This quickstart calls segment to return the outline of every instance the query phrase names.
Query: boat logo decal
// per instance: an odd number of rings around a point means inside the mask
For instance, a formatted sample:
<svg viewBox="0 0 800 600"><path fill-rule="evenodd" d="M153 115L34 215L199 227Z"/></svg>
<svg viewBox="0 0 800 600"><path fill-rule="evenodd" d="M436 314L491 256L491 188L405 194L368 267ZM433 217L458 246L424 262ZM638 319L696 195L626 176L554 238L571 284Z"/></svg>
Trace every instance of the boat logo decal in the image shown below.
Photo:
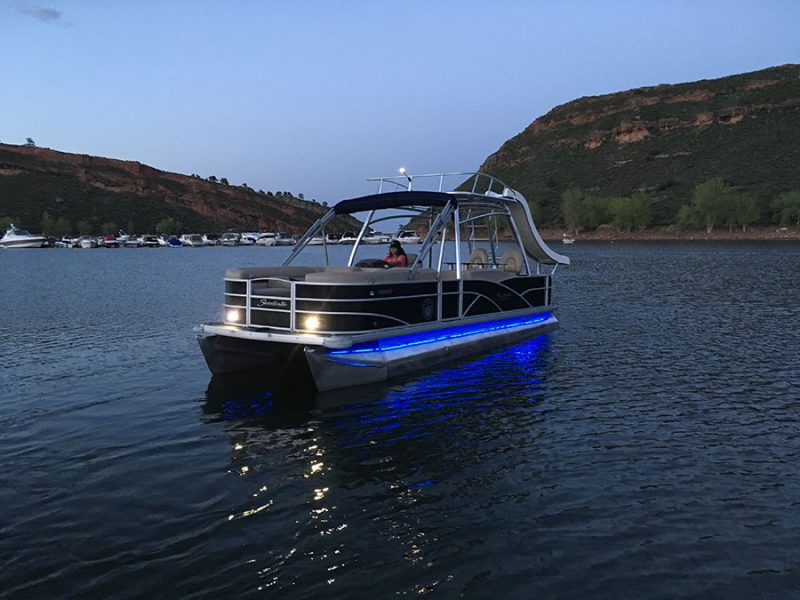
<svg viewBox="0 0 800 600"><path fill-rule="evenodd" d="M257 302L257 307L262 308L288 308L289 304L288 301L275 299L262 298Z"/></svg>

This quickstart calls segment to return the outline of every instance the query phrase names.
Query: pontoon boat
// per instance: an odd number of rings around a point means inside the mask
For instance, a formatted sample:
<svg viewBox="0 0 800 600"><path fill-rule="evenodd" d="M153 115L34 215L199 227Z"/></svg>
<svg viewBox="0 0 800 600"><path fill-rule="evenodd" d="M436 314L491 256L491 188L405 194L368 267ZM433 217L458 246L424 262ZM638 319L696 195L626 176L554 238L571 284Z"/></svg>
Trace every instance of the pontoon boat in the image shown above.
<svg viewBox="0 0 800 600"><path fill-rule="evenodd" d="M378 178L378 193L339 202L305 233L281 267L230 269L225 274L224 321L200 326L199 342L210 370L215 374L254 369L277 373L291 362L309 372L320 391L380 381L424 369L442 361L477 352L555 328L558 322L553 313L552 277L559 264L569 264L569 258L556 253L544 243L533 222L527 201L522 195L487 174L452 173L413 177L416 185L432 182L432 190L406 188L407 177ZM376 248L362 245L362 238L376 225L395 219L409 220L411 216L417 229L429 228L415 254L408 254L408 268L388 268L381 258L373 256ZM324 254L318 266L307 266L309 257L298 259L314 238L326 239L325 230L337 216L358 214L365 220L352 248L333 247L313 248L308 253ZM475 242L473 232L479 227L488 232L484 242ZM338 254L344 264L334 265L328 258ZM455 179L455 188L445 193L445 183ZM403 191L383 191L390 184L401 187Z"/></svg>

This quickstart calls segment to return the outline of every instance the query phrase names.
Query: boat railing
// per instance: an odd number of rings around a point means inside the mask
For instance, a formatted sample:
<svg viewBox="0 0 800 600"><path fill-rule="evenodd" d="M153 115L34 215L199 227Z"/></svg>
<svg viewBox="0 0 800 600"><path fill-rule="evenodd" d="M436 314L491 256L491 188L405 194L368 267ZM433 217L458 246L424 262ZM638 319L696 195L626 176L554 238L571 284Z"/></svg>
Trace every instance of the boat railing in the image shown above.
<svg viewBox="0 0 800 600"><path fill-rule="evenodd" d="M397 187L408 191L467 192L475 194L506 196L513 196L511 188L500 180L488 174L481 172L461 172L433 173L413 175L404 172L400 175L374 178L368 178L367 181L378 183L378 193L397 191ZM451 180L455 183L450 185Z"/></svg>
<svg viewBox="0 0 800 600"><path fill-rule="evenodd" d="M227 325L292 334L315 334L314 328L308 326L306 319L313 315L324 316L330 314L340 314L335 311L308 310L307 304L318 302L348 302L344 299L329 300L315 294L299 297L297 285L328 287L332 284L327 281L311 281L283 276L274 277L225 278L224 318L223 322ZM464 270L461 277L454 277L455 271L442 271L435 279L437 284L435 289L437 312L433 322L441 322L457 320L468 314L471 307L481 296L493 303L492 299L474 291L465 291L465 280L491 280L499 283L505 275L511 275L497 268L484 268ZM541 287L530 288L527 293L543 293L543 305L550 305L551 287L550 276L544 276ZM442 298L458 294L458 311L447 318L442 311ZM366 283L354 277L349 281L338 282L337 287L354 285L361 286ZM475 296L469 304L465 302L465 293ZM389 279L374 284L392 285ZM347 275L358 275L357 271L347 271ZM340 277L344 272L329 272ZM457 287L453 290L451 282L457 282ZM372 301L382 300L378 297ZM369 299L361 300L370 303Z"/></svg>

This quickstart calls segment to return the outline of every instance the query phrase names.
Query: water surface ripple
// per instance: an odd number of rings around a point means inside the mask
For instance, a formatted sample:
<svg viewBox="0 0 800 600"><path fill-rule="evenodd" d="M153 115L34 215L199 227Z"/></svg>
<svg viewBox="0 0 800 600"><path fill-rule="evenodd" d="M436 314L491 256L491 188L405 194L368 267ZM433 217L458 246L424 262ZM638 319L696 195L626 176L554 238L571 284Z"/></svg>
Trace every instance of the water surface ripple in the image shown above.
<svg viewBox="0 0 800 600"><path fill-rule="evenodd" d="M568 249L574 263L556 273L559 331L387 385L315 395L307 386L274 385L258 377L210 378L197 347L191 326L218 317L226 267L279 263L288 250L255 248L0 251L0 323L5 342L0 347L0 506L0 597L299 597L385 598L435 592L444 597L667 598L784 598L800 596L800 418L800 307L796 284L800 266L800 244L600 244L578 243Z"/></svg>

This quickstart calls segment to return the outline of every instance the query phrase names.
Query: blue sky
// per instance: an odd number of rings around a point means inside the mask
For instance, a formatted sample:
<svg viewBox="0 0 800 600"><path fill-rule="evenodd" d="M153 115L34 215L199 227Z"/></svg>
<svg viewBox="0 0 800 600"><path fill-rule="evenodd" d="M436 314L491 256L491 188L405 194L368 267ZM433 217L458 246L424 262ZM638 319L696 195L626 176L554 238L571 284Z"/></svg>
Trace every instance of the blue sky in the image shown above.
<svg viewBox="0 0 800 600"><path fill-rule="evenodd" d="M650 85L707 79L800 61L800 2L792 1L491 1L210 1L100 0L31 2L0 0L0 142L21 144L30 136L38 145L64 151L138 161L163 170L221 177L259 189L288 192L330 202L372 191L365 178L395 174L401 165L411 173L474 170L501 144L554 107L573 99Z"/></svg>

